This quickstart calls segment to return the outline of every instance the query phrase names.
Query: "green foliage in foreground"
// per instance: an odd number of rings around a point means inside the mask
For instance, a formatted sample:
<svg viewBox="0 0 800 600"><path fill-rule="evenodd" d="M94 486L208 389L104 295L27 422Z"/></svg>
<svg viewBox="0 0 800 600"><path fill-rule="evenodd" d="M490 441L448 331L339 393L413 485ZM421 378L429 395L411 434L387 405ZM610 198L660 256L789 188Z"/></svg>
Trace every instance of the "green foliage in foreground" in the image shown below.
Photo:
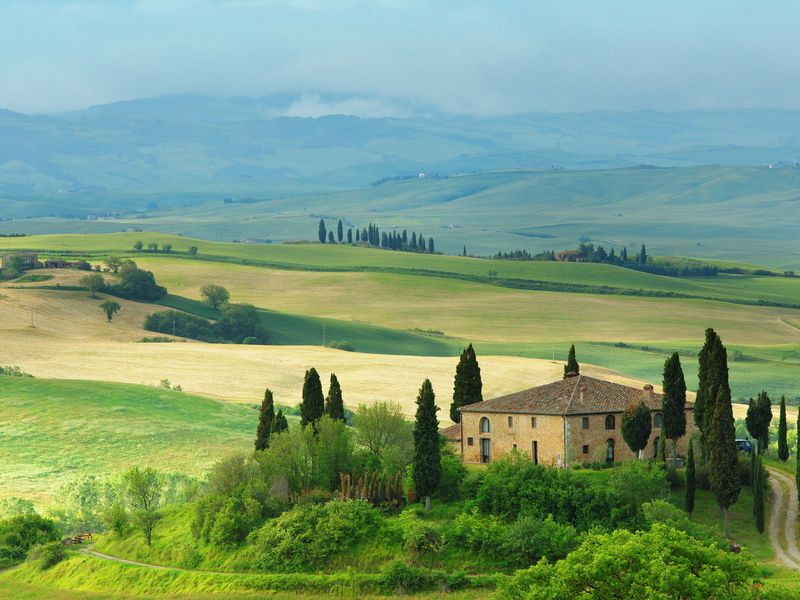
<svg viewBox="0 0 800 600"><path fill-rule="evenodd" d="M685 533L657 523L648 531L631 532L624 530L591 535L564 560L554 564L544 562L519 573L493 596L496 600L571 600L577 597L588 599L624 598L634 600L671 599L751 599L761 597L755 582L755 565L752 559L706 546Z"/></svg>
<svg viewBox="0 0 800 600"><path fill-rule="evenodd" d="M59 539L59 533L55 523L36 514L27 514L0 521L0 569L16 564L24 560L31 548L39 544L45 544Z"/></svg>

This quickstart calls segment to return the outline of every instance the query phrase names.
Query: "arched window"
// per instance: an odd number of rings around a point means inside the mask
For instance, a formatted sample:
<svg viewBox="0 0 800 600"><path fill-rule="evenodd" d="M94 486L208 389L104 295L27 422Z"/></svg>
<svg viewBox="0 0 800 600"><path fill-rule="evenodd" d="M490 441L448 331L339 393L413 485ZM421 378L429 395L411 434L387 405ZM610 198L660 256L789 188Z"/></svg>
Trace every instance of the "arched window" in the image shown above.
<svg viewBox="0 0 800 600"><path fill-rule="evenodd" d="M605 419L605 429L608 430L614 430L615 428L615 416L613 415L607 415Z"/></svg>
<svg viewBox="0 0 800 600"><path fill-rule="evenodd" d="M658 412L654 414L653 423L653 427L657 428L661 428L663 423L663 418L662 413Z"/></svg>
<svg viewBox="0 0 800 600"><path fill-rule="evenodd" d="M615 444L613 439L607 439L607 452L606 461L612 464L615 460Z"/></svg>
<svg viewBox="0 0 800 600"><path fill-rule="evenodd" d="M480 432L483 433L490 433L490 423L488 418L487 417L483 417L480 421Z"/></svg>

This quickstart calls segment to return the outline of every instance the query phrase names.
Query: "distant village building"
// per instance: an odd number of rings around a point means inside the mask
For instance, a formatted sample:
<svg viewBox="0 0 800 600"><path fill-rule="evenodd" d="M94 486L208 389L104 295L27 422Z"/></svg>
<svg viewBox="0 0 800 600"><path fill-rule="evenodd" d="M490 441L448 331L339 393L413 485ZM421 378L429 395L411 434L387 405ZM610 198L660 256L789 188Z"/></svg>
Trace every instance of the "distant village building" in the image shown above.
<svg viewBox="0 0 800 600"><path fill-rule="evenodd" d="M9 253L4 255L0 258L2 269L6 269L9 265L11 258L17 256L21 257L24 269L38 268L42 265L38 260L38 254L35 252L24 251L22 252Z"/></svg>
<svg viewBox="0 0 800 600"><path fill-rule="evenodd" d="M662 423L662 395L654 392L651 384L638 388L580 375L572 375L558 381L497 398L461 407L461 423L442 430L442 434L461 454L464 463L487 463L501 458L514 450L529 455L533 463L567 467L571 463L599 461L618 462L637 458L624 441L621 432L622 415L630 404L642 400L652 412L653 428L644 456L649 458L656 455ZM694 431L693 404L686 402L686 434L678 442L678 456L686 455L689 439Z"/></svg>
<svg viewBox="0 0 800 600"><path fill-rule="evenodd" d="M580 262L583 260L581 256L579 251L575 250L564 250L555 253L555 260L563 262Z"/></svg>

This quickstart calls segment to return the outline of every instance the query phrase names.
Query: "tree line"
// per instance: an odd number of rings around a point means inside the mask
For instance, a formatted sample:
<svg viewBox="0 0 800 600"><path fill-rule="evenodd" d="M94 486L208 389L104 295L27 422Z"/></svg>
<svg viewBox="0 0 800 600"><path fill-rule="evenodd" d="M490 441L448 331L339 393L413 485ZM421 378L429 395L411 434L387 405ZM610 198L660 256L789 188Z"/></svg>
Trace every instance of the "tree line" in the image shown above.
<svg viewBox="0 0 800 600"><path fill-rule="evenodd" d="M408 231L397 232L393 231L389 233L383 232L375 225L371 223L362 229L356 228L348 228L345 233L343 222L339 219L336 228L327 229L324 219L320 219L318 229L318 239L321 244L334 244L338 243L359 244L391 250L434 254L436 251L433 237L426 238L421 234L414 232L409 236Z"/></svg>
<svg viewBox="0 0 800 600"><path fill-rule="evenodd" d="M618 254L612 246L608 252L603 246L595 246L591 243L580 243L576 250L564 257L565 262L587 262L607 264L655 274L676 277L710 277L717 276L719 272L718 266L712 265L693 264L689 265L677 265L653 262L652 257L647 253L646 246L642 245L640 251L630 256L626 247L622 248ZM549 250L533 255L524 249L508 252L499 252L493 256L494 259L511 260L554 261L558 260L556 251Z"/></svg>

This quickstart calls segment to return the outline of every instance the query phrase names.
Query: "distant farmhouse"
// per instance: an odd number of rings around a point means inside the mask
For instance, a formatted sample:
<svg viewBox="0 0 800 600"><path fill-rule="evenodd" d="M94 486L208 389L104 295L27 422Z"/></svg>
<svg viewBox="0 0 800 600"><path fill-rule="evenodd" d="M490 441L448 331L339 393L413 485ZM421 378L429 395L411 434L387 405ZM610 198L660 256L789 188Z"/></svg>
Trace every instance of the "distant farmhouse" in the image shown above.
<svg viewBox="0 0 800 600"><path fill-rule="evenodd" d="M85 269L86 265L85 261L80 260L76 261L70 261L58 259L49 259L42 262L38 258L38 253L29 251L23 251L5 254L0 257L0 269L3 271L10 266L12 257L20 257L22 260L22 270L41 268L56 269L68 269L72 268Z"/></svg>
<svg viewBox="0 0 800 600"><path fill-rule="evenodd" d="M654 392L649 383L641 389L581 375L570 375L562 380L497 398L461 407L461 422L445 429L442 433L460 452L464 463L487 463L500 458L515 450L528 455L534 463L565 467L575 462L618 462L637 458L622 438L621 429L622 416L628 406L641 400L651 409L653 427L644 457L656 456L662 422L662 395ZM678 442L678 456L686 454L689 439L694 431L693 404L686 402L686 433Z"/></svg>

